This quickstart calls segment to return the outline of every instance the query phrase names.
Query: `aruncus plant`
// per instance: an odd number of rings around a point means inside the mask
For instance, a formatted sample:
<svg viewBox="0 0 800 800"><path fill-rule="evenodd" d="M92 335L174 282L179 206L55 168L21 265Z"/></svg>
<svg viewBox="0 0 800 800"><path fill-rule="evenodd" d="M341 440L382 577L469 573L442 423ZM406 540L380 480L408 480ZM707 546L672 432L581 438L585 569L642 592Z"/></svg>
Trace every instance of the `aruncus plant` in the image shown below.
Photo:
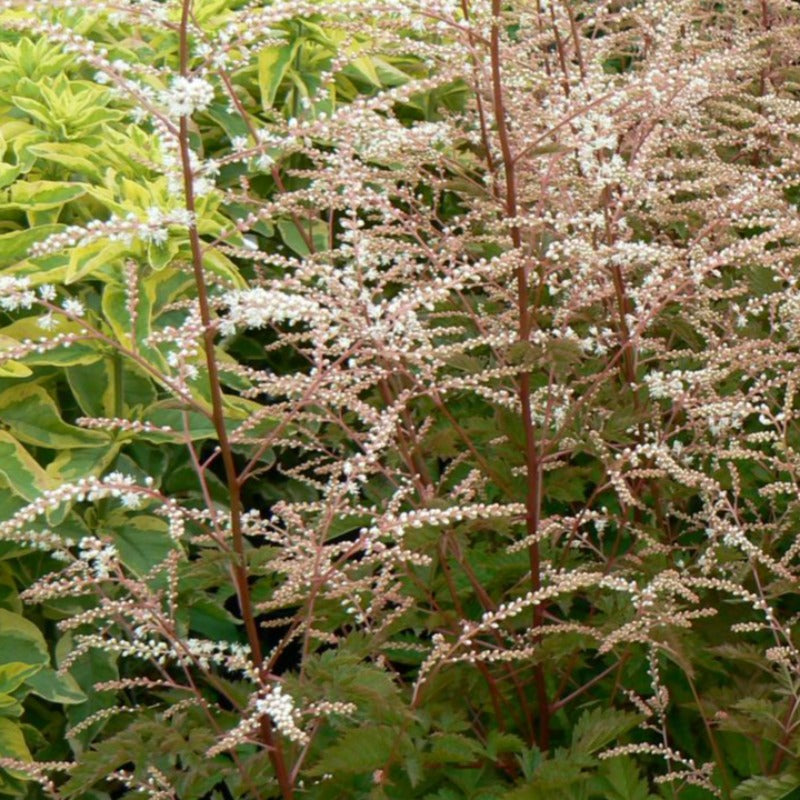
<svg viewBox="0 0 800 800"><path fill-rule="evenodd" d="M0 567L0 793L35 798L504 798L779 798L798 788L798 543L797 362L798 8L786 0L407 2L182 0L92 3L6 1L0 42Z"/></svg>

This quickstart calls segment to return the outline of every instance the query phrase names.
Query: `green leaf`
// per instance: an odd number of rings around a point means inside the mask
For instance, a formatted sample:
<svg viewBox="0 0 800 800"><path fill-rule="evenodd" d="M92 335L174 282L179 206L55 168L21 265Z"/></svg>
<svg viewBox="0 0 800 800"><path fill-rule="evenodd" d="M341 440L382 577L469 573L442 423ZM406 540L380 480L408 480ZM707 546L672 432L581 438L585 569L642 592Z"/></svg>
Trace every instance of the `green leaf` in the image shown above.
<svg viewBox="0 0 800 800"><path fill-rule="evenodd" d="M238 136L247 136L249 132L247 124L238 113L230 113L222 103L216 103L209 106L204 113L213 119L225 132L230 140Z"/></svg>
<svg viewBox="0 0 800 800"><path fill-rule="evenodd" d="M650 793L648 782L642 778L635 763L630 757L620 756L604 761L601 769L602 775L592 782L593 793L601 797L605 800L657 800L657 796Z"/></svg>
<svg viewBox="0 0 800 800"><path fill-rule="evenodd" d="M0 693L7 694L14 691L36 673L43 668L43 664L37 663L32 664L14 661L6 663L0 664Z"/></svg>
<svg viewBox="0 0 800 800"><path fill-rule="evenodd" d="M367 726L349 729L340 736L336 742L324 749L321 759L308 772L312 775L319 775L329 773L336 775L368 772L383 767L395 751L399 751L402 740L399 741L398 731L390 726Z"/></svg>
<svg viewBox="0 0 800 800"><path fill-rule="evenodd" d="M67 369L66 373L70 388L84 413L90 416L105 417L117 417L120 413L125 414L136 406L146 407L156 401L156 393L151 379L134 367L115 357L105 357L87 365L76 365ZM118 398L115 388L120 377L121 379ZM121 375L116 375L116 370L121 370Z"/></svg>
<svg viewBox="0 0 800 800"><path fill-rule="evenodd" d="M175 739L184 740L177 731L172 732L167 725L147 720L143 720L134 723L123 730L83 751L74 769L71 770L69 780L58 788L64 797L83 800L86 796L86 790L98 781L102 781L112 772L128 762L133 761L135 765L153 764L154 755L169 749L175 749Z"/></svg>
<svg viewBox="0 0 800 800"><path fill-rule="evenodd" d="M169 400L154 404L143 414L143 419L151 424L159 427L167 426L175 432L148 432L141 434L139 438L154 442L175 441L184 442L184 423L188 421L188 431L192 441L216 437L216 430L212 420L207 416L196 411L185 411Z"/></svg>
<svg viewBox="0 0 800 800"><path fill-rule="evenodd" d="M47 348L41 353L34 351L22 359L27 366L65 366L83 363L90 363L101 357L101 352L95 344L77 341L66 347ZM0 330L0 352L27 338L35 340L42 336L43 331L38 325L36 317L23 317ZM81 327L78 323L57 319L57 323L48 335L53 336L59 334L79 334Z"/></svg>
<svg viewBox="0 0 800 800"><path fill-rule="evenodd" d="M76 704L84 702L87 698L73 677L68 674L60 675L49 666L30 676L25 682L32 692L50 702L62 704Z"/></svg>
<svg viewBox="0 0 800 800"><path fill-rule="evenodd" d="M6 665L12 663L41 666L49 664L50 658L46 641L37 626L19 614L0 608L0 658Z"/></svg>
<svg viewBox="0 0 800 800"><path fill-rule="evenodd" d="M636 727L643 719L642 715L611 709L604 709L599 707L583 713L576 723L572 733L572 741L571 752L586 754L593 753L609 744L622 735Z"/></svg>
<svg viewBox="0 0 800 800"><path fill-rule="evenodd" d="M62 420L55 402L41 386L34 384L19 385L0 393L0 419L11 431L19 441L52 449L64 449L100 446L108 443L108 435L97 431L87 430L67 424Z"/></svg>
<svg viewBox="0 0 800 800"><path fill-rule="evenodd" d="M315 252L325 251L328 247L328 239L329 233L328 226L320 221L304 221L300 220L296 223L291 220L281 220L276 224L284 242L292 251L301 256L308 256L310 251L303 234L313 243ZM298 225L302 225L303 233L299 230Z"/></svg>
<svg viewBox="0 0 800 800"><path fill-rule="evenodd" d="M0 235L0 267L8 266L25 258L28 254L32 245L64 230L66 226L59 224L52 224L13 232Z"/></svg>
<svg viewBox="0 0 800 800"><path fill-rule="evenodd" d="M110 326L117 340L126 348L135 350L157 369L167 370L166 361L158 349L148 343L148 339L152 331L152 323L153 307L156 296L163 302L168 302L170 297L168 291L161 291L168 283L170 270L166 269L154 274L153 281L140 281L139 298L134 331L133 322L131 318L127 294L123 287L115 284L109 284L104 289L101 302L103 315Z"/></svg>
<svg viewBox="0 0 800 800"><path fill-rule="evenodd" d="M163 244L149 243L147 249L148 264L156 271L160 271L169 265L176 257L180 251L180 245L177 241L169 240Z"/></svg>
<svg viewBox="0 0 800 800"><path fill-rule="evenodd" d="M0 188L7 186L15 181L18 177L21 171L19 166L4 163L0 163Z"/></svg>
<svg viewBox="0 0 800 800"><path fill-rule="evenodd" d="M86 278L98 278L101 270L118 260L129 251L130 247L118 242L110 242L106 239L101 239L79 247L74 247L69 250L69 260L64 279L65 283L70 284Z"/></svg>
<svg viewBox="0 0 800 800"><path fill-rule="evenodd" d="M78 448L61 451L56 456L47 466L45 471L49 478L58 483L71 482L90 475L99 476L113 461L123 443L122 440L107 444L103 447Z"/></svg>
<svg viewBox="0 0 800 800"><path fill-rule="evenodd" d="M0 377L15 378L21 378L30 376L32 372L29 367L14 360L6 360L4 361L0 361Z"/></svg>
<svg viewBox="0 0 800 800"><path fill-rule="evenodd" d="M0 431L0 474L5 477L12 491L29 501L33 500L51 487L51 481L45 472L40 466L15 438L5 431Z"/></svg>
<svg viewBox="0 0 800 800"><path fill-rule="evenodd" d="M592 763L591 759L587 761L586 757L567 756L562 750L553 758L540 762L526 784L518 787L503 796L503 800L550 800L554 797L565 797L565 792L578 785L587 782L589 777L584 768Z"/></svg>
<svg viewBox="0 0 800 800"><path fill-rule="evenodd" d="M85 703L70 705L65 709L68 722L72 727L99 710L116 705L115 693L108 691L95 691L94 686L95 682L116 680L119 676L116 664L117 655L95 648L80 656L70 668L70 672L80 688L88 696ZM100 720L77 734L71 741L73 748L80 752L106 724L106 720ZM72 643L72 634L67 634L59 640L56 646L56 659L59 664L70 650Z"/></svg>
<svg viewBox="0 0 800 800"><path fill-rule="evenodd" d="M0 204L0 207L15 208L26 210L41 210L59 208L69 201L77 199L86 193L86 186L80 183L76 183L40 180L41 181L19 181L9 191L9 198Z"/></svg>
<svg viewBox="0 0 800 800"><path fill-rule="evenodd" d="M122 523L114 526L110 532L118 551L121 562L139 576L143 575L162 562L176 546L168 534L168 525L161 519L144 515L139 515L132 518L125 518Z"/></svg>
<svg viewBox="0 0 800 800"><path fill-rule="evenodd" d="M301 41L297 39L289 43L265 48L258 55L258 82L261 95L262 108L266 111L272 108L279 88L290 67Z"/></svg>
<svg viewBox="0 0 800 800"><path fill-rule="evenodd" d="M15 697L9 694L0 693L0 716L5 717L20 717L24 712L23 706L21 704Z"/></svg>
<svg viewBox="0 0 800 800"><path fill-rule="evenodd" d="M247 281L242 278L234 262L217 249L209 247L204 250L203 257L203 266L231 283L234 288L245 288L248 286Z"/></svg>
<svg viewBox="0 0 800 800"><path fill-rule="evenodd" d="M488 733L486 745L486 751L489 756L494 759L501 753L521 753L525 748L525 743L519 736L492 728Z"/></svg>
<svg viewBox="0 0 800 800"><path fill-rule="evenodd" d="M77 173L88 178L99 179L101 174L91 159L95 156L95 152L90 146L76 142L63 143L55 142L45 142L29 146L28 151L39 158L62 166L71 172Z"/></svg>
<svg viewBox="0 0 800 800"><path fill-rule="evenodd" d="M206 599L199 598L191 600L188 619L191 630L199 633L207 638L218 641L238 641L239 635L238 620L219 604Z"/></svg>
<svg viewBox="0 0 800 800"><path fill-rule="evenodd" d="M797 793L800 788L800 774L793 772L789 772L773 776L758 776L746 780L734 789L732 793L733 800L790 800L796 800Z"/></svg>
<svg viewBox="0 0 800 800"><path fill-rule="evenodd" d="M0 717L0 756L25 761L31 761L32 757L28 749L22 730L19 725L6 718Z"/></svg>
<svg viewBox="0 0 800 800"><path fill-rule="evenodd" d="M423 755L427 763L437 764L456 763L467 764L486 754L484 748L476 741L464 735L456 733L442 733L434 735L431 739L431 750Z"/></svg>
<svg viewBox="0 0 800 800"><path fill-rule="evenodd" d="M357 76L378 88L381 88L381 81L372 58L366 56L362 56L352 60L348 66L349 70L352 70Z"/></svg>

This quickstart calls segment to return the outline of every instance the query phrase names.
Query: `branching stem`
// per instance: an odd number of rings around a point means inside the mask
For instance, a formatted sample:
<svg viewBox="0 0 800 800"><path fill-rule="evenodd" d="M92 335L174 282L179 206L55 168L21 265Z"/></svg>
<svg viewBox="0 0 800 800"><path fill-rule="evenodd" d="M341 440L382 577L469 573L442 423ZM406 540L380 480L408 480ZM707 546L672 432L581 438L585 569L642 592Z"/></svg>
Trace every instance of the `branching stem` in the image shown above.
<svg viewBox="0 0 800 800"><path fill-rule="evenodd" d="M529 556L532 590L537 592L541 584L540 548L537 538L541 511L542 493L542 472L531 406L531 372L525 371L519 376L518 393L521 406L525 441L526 489L526 536L530 539ZM506 110L504 106L500 49L501 0L492 0L493 17L490 42L494 112L505 175L505 212L508 218L516 220L518 209L516 167L506 120ZM518 341L529 342L532 327L532 321L529 306L528 264L520 263L515 269L518 313ZM543 750L549 747L549 706L543 666L537 663L534 676L539 713L539 745ZM515 221L511 226L511 240L519 258L523 257L521 231ZM537 605L533 611L533 627L537 630L542 624L543 609Z"/></svg>
<svg viewBox="0 0 800 800"><path fill-rule="evenodd" d="M230 504L230 520L233 549L235 556L231 566L241 613L253 659L258 669L262 670L263 655L249 587L242 519L241 491L233 452L225 425L225 411L218 366L215 355L215 331L211 315L202 258L202 247L195 218L195 204L189 139L188 116L180 116L179 144L186 209L190 215L188 229L199 311L203 328L205 356L212 403L212 418L224 469ZM275 734L270 719L265 715L260 718L260 733L273 766L283 800L293 800L294 794L290 775L287 769L282 743ZM186 77L189 73L189 52L188 31L191 0L183 0L179 36L180 75Z"/></svg>

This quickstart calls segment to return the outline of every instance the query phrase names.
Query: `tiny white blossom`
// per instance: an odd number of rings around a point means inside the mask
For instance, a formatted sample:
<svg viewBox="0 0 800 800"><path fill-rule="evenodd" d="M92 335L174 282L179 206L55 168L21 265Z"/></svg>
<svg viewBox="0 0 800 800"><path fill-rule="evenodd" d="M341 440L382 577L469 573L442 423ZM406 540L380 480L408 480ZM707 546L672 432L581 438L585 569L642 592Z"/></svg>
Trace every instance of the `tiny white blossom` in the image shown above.
<svg viewBox="0 0 800 800"><path fill-rule="evenodd" d="M38 327L45 331L49 331L53 329L56 324L56 319L52 313L49 313L38 318L37 323Z"/></svg>
<svg viewBox="0 0 800 800"><path fill-rule="evenodd" d="M66 313L73 316L82 317L85 312L85 308L82 302L75 298L67 298L62 302L62 307Z"/></svg>
<svg viewBox="0 0 800 800"><path fill-rule="evenodd" d="M161 100L172 115L179 116L189 116L195 112L205 110L214 99L214 88L208 81L200 77L193 77L177 76L173 80L169 90L162 92Z"/></svg>

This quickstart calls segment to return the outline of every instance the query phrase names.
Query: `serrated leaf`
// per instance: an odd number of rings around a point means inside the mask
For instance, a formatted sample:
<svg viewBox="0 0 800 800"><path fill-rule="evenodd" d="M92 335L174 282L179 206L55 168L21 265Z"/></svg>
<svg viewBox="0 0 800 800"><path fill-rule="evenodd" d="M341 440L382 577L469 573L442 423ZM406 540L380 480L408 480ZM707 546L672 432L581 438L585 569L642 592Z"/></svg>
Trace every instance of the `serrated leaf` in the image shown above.
<svg viewBox="0 0 800 800"><path fill-rule="evenodd" d="M581 758L567 757L563 752L557 757L540 762L534 772L526 784L515 788L503 796L503 800L550 800L554 797L562 797L564 792L575 786L587 781L590 776L583 770L587 765L586 757Z"/></svg>
<svg viewBox="0 0 800 800"><path fill-rule="evenodd" d="M795 800L796 794L800 787L800 774L790 772L772 776L758 776L750 778L737 786L732 793L733 800L790 800Z"/></svg>
<svg viewBox="0 0 800 800"><path fill-rule="evenodd" d="M510 364L524 366L534 366L539 363L542 357L542 352L540 348L527 341L518 341L509 346L507 353L507 359Z"/></svg>
<svg viewBox="0 0 800 800"><path fill-rule="evenodd" d="M422 756L426 762L436 764L456 763L466 764L474 761L479 757L485 755L485 750L478 742L464 735L456 733L439 733L431 737L431 749Z"/></svg>
<svg viewBox="0 0 800 800"><path fill-rule="evenodd" d="M370 772L385 765L393 753L400 750L397 730L390 726L376 726L372 725L349 729L333 744L325 748L320 759L308 772L312 775L321 775L326 773L339 774L352 774Z"/></svg>
<svg viewBox="0 0 800 800"><path fill-rule="evenodd" d="M87 789L127 762L142 763L152 762L153 753L162 753L175 747L175 740L185 741L177 731L172 731L168 725L147 720L143 720L132 724L118 733L96 744L83 752L75 767L71 770L69 780L58 789L66 798L84 798Z"/></svg>
<svg viewBox="0 0 800 800"><path fill-rule="evenodd" d="M579 362L583 355L580 345L572 339L560 338L550 338L546 345L546 350L549 361L556 369L568 367Z"/></svg>
<svg viewBox="0 0 800 800"><path fill-rule="evenodd" d="M486 745L486 751L491 758L495 758L501 753L521 753L525 748L525 742L518 736L514 734L497 730L493 728L488 733Z"/></svg>
<svg viewBox="0 0 800 800"><path fill-rule="evenodd" d="M584 712L578 720L573 730L571 752L588 754L593 753L611 743L620 736L636 727L643 719L642 715L611 709L597 708Z"/></svg>
<svg viewBox="0 0 800 800"><path fill-rule="evenodd" d="M630 757L619 756L604 761L601 770L601 775L596 779L592 781L592 787L595 793L601 796L606 800L657 800L657 796L650 793L648 782L642 778L636 764Z"/></svg>
<svg viewBox="0 0 800 800"><path fill-rule="evenodd" d="M65 710L69 725L74 726L99 710L115 705L116 701L114 692L94 690L94 684L99 681L108 681L117 679L119 675L116 665L117 655L98 649L93 649L78 658L70 668L70 672L81 690L88 696L86 702L67 706ZM80 752L107 723L102 719L77 734L71 741L74 750ZM55 648L56 662L60 663L71 648L72 638L70 633L59 640Z"/></svg>

